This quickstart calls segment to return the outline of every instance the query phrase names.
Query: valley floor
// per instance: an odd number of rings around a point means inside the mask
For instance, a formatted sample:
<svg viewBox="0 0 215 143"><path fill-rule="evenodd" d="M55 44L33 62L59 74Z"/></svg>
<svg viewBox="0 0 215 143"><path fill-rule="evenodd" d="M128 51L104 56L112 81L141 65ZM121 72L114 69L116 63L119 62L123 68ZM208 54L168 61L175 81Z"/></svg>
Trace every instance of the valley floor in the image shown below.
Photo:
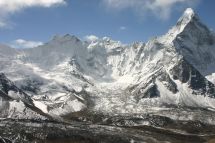
<svg viewBox="0 0 215 143"><path fill-rule="evenodd" d="M207 142L210 143L214 143L215 139L215 125L208 124L194 119L192 121L188 119L187 120L173 119L161 115L149 114L127 115L120 116L122 115L105 115L97 113L93 113L85 112L86 113L73 115L65 117L65 123L45 120L21 120L5 119L1 119L0 126L0 142L9 143L52 143L101 143L99 142L108 143L116 142L129 143L139 142L154 143L203 143ZM196 109L192 109L193 112L191 113L187 110L180 109L181 112L186 112L191 115L198 114L204 116L206 120L208 117L213 115L213 112L209 111L204 111ZM176 109L169 112L172 116L178 114ZM203 112L206 115L202 115Z"/></svg>

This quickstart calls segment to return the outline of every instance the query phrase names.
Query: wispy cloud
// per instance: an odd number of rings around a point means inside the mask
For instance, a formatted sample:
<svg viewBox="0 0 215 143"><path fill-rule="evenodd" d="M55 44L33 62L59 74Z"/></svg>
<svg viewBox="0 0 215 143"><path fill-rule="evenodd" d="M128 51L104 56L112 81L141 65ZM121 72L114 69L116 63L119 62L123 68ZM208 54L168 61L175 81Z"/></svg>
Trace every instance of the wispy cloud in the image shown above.
<svg viewBox="0 0 215 143"><path fill-rule="evenodd" d="M118 29L122 31L123 31L127 29L127 27L123 26L122 26Z"/></svg>
<svg viewBox="0 0 215 143"><path fill-rule="evenodd" d="M148 14L152 14L159 18L164 20L169 18L170 17L172 12L176 6L181 8L194 6L194 5L198 4L200 0L103 0L103 3L109 8L119 11L126 9L131 9L135 12L140 16L145 16Z"/></svg>
<svg viewBox="0 0 215 143"><path fill-rule="evenodd" d="M10 45L15 48L33 48L38 46L43 45L43 42L37 41L29 41L22 39L18 39L14 41L12 41Z"/></svg>
<svg viewBox="0 0 215 143"><path fill-rule="evenodd" d="M0 28L5 27L8 25L8 20L9 16L21 11L27 8L36 7L43 7L47 8L58 5L66 4L65 0L0 0Z"/></svg>

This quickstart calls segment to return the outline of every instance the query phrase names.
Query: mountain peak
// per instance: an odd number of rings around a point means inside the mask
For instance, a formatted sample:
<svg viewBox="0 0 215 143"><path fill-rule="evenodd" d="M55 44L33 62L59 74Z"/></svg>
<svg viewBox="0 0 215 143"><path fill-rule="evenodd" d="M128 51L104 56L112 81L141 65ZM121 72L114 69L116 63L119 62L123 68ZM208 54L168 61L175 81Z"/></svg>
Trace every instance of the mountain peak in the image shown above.
<svg viewBox="0 0 215 143"><path fill-rule="evenodd" d="M165 43L174 45L174 46L180 54L196 68L202 73L206 73L209 66L208 65L214 64L215 56L215 51L213 47L214 47L215 43L215 38L212 33L204 23L202 23L200 19L196 13L190 8L187 8L184 13L178 21L177 23L165 36L161 38Z"/></svg>
<svg viewBox="0 0 215 143"><path fill-rule="evenodd" d="M195 23L197 23L198 26L200 22L198 15L194 12L195 11L191 8L187 8L177 22L177 23L173 28L169 30L167 34L163 37L167 43L171 43L177 36L179 34L183 32L188 25Z"/></svg>
<svg viewBox="0 0 215 143"><path fill-rule="evenodd" d="M58 41L62 42L73 41L79 41L81 40L76 37L76 36L68 34L64 34L66 35L55 35L52 39L51 41Z"/></svg>
<svg viewBox="0 0 215 143"><path fill-rule="evenodd" d="M192 19L198 19L198 16L197 15L192 8L187 8L184 12L183 14L177 23L177 25L184 26L185 26L192 21L194 20Z"/></svg>
<svg viewBox="0 0 215 143"><path fill-rule="evenodd" d="M193 9L191 8L187 8L184 12L184 14L191 16L195 15L195 13Z"/></svg>

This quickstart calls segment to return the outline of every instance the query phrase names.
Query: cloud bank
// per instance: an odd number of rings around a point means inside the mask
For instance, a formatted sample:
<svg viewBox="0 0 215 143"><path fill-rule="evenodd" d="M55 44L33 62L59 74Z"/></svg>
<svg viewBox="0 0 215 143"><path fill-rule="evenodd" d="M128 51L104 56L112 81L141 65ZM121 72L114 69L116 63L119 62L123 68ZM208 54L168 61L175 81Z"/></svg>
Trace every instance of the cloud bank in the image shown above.
<svg viewBox="0 0 215 143"><path fill-rule="evenodd" d="M43 45L43 43L39 41L29 41L21 39L18 39L14 41L13 40L12 44L10 44L12 47L17 48L33 48L38 46Z"/></svg>
<svg viewBox="0 0 215 143"><path fill-rule="evenodd" d="M187 7L191 7L199 3L200 0L103 0L103 3L109 8L119 11L126 9L131 9L137 13L141 16L145 16L148 14L152 14L159 18L164 20L169 18L170 17L172 12L176 6L182 8Z"/></svg>
<svg viewBox="0 0 215 143"><path fill-rule="evenodd" d="M84 37L84 41L85 40L88 42L94 42L98 40L99 38L97 36L93 35L88 35Z"/></svg>
<svg viewBox="0 0 215 143"><path fill-rule="evenodd" d="M42 7L47 8L58 5L66 4L65 0L0 0L0 28L2 27L6 27L8 23L8 17L11 15L21 11L27 8L36 7Z"/></svg>

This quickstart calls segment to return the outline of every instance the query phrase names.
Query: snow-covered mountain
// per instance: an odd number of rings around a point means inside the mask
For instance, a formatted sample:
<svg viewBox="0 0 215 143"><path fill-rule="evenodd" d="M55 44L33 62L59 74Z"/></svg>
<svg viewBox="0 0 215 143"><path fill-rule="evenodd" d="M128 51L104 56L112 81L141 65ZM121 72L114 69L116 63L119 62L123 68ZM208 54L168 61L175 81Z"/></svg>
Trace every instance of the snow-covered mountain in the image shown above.
<svg viewBox="0 0 215 143"><path fill-rule="evenodd" d="M114 41L107 37L90 42L82 41L76 37L68 35L62 36L54 36L52 40L41 46L30 49L17 50L4 46L0 46L0 72L5 74L18 87L27 94L32 96L27 98L28 99L38 103L40 105L35 107L40 108L43 112L51 115L55 114L61 116L68 115L72 113L87 110L109 113L139 113L143 112L147 109L170 106L182 106L215 109L215 81L213 77L215 77L215 35L201 22L199 18L192 9L188 8L184 13L175 26L166 34L160 37L155 38L146 43L137 42L129 45L125 45L118 41Z"/></svg>

